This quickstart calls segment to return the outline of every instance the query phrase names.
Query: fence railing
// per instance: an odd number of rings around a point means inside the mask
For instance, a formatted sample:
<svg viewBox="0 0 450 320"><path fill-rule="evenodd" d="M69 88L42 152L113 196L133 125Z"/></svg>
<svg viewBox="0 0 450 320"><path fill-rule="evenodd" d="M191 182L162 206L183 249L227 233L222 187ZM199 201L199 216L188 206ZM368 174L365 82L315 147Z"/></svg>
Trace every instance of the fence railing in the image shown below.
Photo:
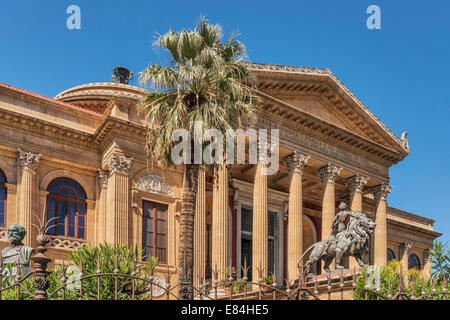
<svg viewBox="0 0 450 320"><path fill-rule="evenodd" d="M19 261L6 269L0 255L0 299L33 299L37 300L58 299L64 300L83 299L103 300L142 299L148 300L161 299L173 300L180 299L179 290L188 282L194 294L194 299L203 300L314 300L349 299L404 300L408 299L419 300L432 300L441 299L448 300L447 279L406 276L402 269L391 273L387 280L381 278L380 273L370 273L367 269L355 268L351 270L342 269L318 275L305 275L303 267L299 268L297 278L293 279L277 279L276 270L266 278L263 267L256 268L258 275L252 280L248 279L249 266L245 262L241 269L242 278L238 277L235 269L230 266L225 270L213 269L211 279L198 278L201 284L197 287L193 286L191 281L185 278L172 281L172 273L167 266L167 271L156 273L156 265L146 269L132 256L131 266L126 273L120 270L119 261L124 258L119 256L104 261L99 251L97 261L81 261L76 265L60 265L48 271L48 264L52 261L46 254L46 244L51 240L45 233L45 228L41 228L37 241L36 253L31 259L33 263L31 271L23 275ZM85 275L89 263L91 272L96 262L96 271ZM113 265L105 265L106 261ZM14 267L16 272L10 272Z"/></svg>

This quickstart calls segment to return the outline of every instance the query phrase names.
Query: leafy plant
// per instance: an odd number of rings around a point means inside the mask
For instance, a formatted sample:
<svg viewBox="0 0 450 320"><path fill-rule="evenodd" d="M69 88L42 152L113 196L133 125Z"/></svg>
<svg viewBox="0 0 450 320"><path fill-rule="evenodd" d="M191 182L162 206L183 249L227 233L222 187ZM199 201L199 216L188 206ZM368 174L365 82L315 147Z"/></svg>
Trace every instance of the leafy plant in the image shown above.
<svg viewBox="0 0 450 320"><path fill-rule="evenodd" d="M444 279L444 277L448 279L450 275L450 258L449 249L446 242L445 244L439 241L435 241L433 247L430 251L430 257L432 265L432 276L440 281Z"/></svg>
<svg viewBox="0 0 450 320"><path fill-rule="evenodd" d="M438 294L434 296L430 294L433 293L433 282L432 277L423 275L418 269L411 269L400 275L400 262L396 260L391 260L386 266L381 268L372 266L364 267L362 272L358 276L356 280L355 299L358 300L377 300L378 296L374 293L377 292L389 298L389 296L393 297L399 292L400 286L400 277L403 277L405 294L410 298L414 296L416 298L424 293L429 295L425 299L442 299L443 295ZM435 292L441 292L443 287L443 281L435 281ZM360 289L368 289L366 290L357 290Z"/></svg>

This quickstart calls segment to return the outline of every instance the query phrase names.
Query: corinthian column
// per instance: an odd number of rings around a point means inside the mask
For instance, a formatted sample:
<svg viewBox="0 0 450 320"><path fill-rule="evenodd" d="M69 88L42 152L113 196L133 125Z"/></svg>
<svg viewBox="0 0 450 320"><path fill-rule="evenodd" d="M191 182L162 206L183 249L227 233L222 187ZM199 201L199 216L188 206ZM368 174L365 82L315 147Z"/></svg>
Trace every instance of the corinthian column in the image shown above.
<svg viewBox="0 0 450 320"><path fill-rule="evenodd" d="M303 169L309 160L310 156L305 155L298 152L295 152L286 159L290 174L288 221L288 228L287 235L288 239L287 250L288 278L292 280L297 278L298 269L297 265L303 251L303 220L302 207L303 203L302 188L302 183Z"/></svg>
<svg viewBox="0 0 450 320"><path fill-rule="evenodd" d="M379 267L384 266L387 262L387 201L386 203L387 194L390 193L392 188L386 183L382 183L374 188L374 197L376 204L376 219L375 221L376 225L374 235L374 264Z"/></svg>
<svg viewBox="0 0 450 320"><path fill-rule="evenodd" d="M323 196L322 213L322 224L321 239L324 240L331 235L332 227L332 222L335 215L335 181L337 177L342 169L332 164L328 164L328 165L320 169L319 169L318 173L322 181L323 185L324 192Z"/></svg>
<svg viewBox="0 0 450 320"><path fill-rule="evenodd" d="M27 233L23 241L25 245L32 246L35 240L34 231L32 225L34 219L32 214L37 214L34 204L36 202L35 183L36 169L40 159L41 154L23 151L19 149L19 152L17 160L21 178L19 200L20 198L19 207L20 212L18 216L18 223L24 227L25 227Z"/></svg>
<svg viewBox="0 0 450 320"><path fill-rule="evenodd" d="M267 193L268 189L267 180L267 175L262 174L266 165L264 159L260 159L257 164L254 184L253 199L253 219L252 242L252 275L254 283L258 280L259 276L258 268L261 268L263 272L262 276L265 277L268 273L268 212Z"/></svg>
<svg viewBox="0 0 450 320"><path fill-rule="evenodd" d="M102 243L106 241L106 220L107 194L108 176L108 172L103 170L99 169L97 178L99 187L98 213L98 217L97 222L98 220L97 231L97 242Z"/></svg>
<svg viewBox="0 0 450 320"><path fill-rule="evenodd" d="M111 244L119 244L128 245L129 196L129 171L132 159L118 154L113 154L107 163L109 168L110 173L107 185L106 218L106 241Z"/></svg>
<svg viewBox="0 0 450 320"><path fill-rule="evenodd" d="M362 213L362 191L364 187L367 183L368 177L357 173L357 174L349 178L346 183L350 190L350 208L352 211L355 210ZM359 265L354 257L349 257L349 268L358 267Z"/></svg>
<svg viewBox="0 0 450 320"><path fill-rule="evenodd" d="M228 174L226 165L222 164L216 170L213 191L213 206L212 229L212 269L214 270L217 268L219 272L219 280L223 279L224 275L223 274L228 265L228 248L229 244L228 233Z"/></svg>
<svg viewBox="0 0 450 320"><path fill-rule="evenodd" d="M194 220L194 286L198 288L201 284L200 278L205 277L206 261L206 205L205 201L206 197L206 175L204 170L200 169L198 172L198 186L196 204L196 210Z"/></svg>

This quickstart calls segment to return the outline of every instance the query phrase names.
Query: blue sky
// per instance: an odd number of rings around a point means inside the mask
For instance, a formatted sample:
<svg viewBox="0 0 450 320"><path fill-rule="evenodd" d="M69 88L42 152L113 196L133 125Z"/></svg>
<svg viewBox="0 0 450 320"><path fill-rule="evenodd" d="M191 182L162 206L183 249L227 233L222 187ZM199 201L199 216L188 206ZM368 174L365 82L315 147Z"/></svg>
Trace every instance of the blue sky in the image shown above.
<svg viewBox="0 0 450 320"><path fill-rule="evenodd" d="M55 0L25 1L2 0L0 4L0 81L53 97L63 90L84 83L109 81L114 65L124 65L137 73L153 62L165 62L165 55L155 51L151 45L155 32L163 33L170 29L192 28L202 13L212 22L223 25L225 34L238 30L247 47L250 60L256 62L329 68L399 137L403 131L409 131L410 155L391 169L391 185L395 186L388 200L390 205L435 219L437 231L445 233L441 240L448 241L450 232L450 193L449 140L450 60L450 18L450 3L446 1L387 1L373 0L319 1L226 1L218 3L214 1L98 1ZM66 25L66 8L73 4L80 5L82 17L82 30L67 30ZM368 30L366 26L366 7L376 3L381 9L381 30Z"/></svg>

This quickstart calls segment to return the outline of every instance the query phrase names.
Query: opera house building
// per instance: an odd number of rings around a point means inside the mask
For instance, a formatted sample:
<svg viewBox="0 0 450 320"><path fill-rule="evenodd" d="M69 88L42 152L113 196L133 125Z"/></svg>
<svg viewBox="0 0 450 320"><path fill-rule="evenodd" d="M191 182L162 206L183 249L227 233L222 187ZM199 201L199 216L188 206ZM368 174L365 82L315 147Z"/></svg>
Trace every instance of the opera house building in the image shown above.
<svg viewBox="0 0 450 320"><path fill-rule="evenodd" d="M390 168L409 155L409 147L406 133L399 137L387 128L330 70L251 63L251 69L257 77L259 94L262 98L257 117L252 123L256 128L279 129L279 170L275 175L257 176L259 163L223 166L216 175L200 170L199 177L194 236L194 267L195 283L202 276L208 278L214 268L223 270L232 264L240 273L244 262L250 266L250 276L262 268L266 274L274 272L279 279L296 277L298 257L312 244L330 236L333 217L339 212L339 204L344 201L350 209L365 212L376 224L370 249L364 258L369 264L382 266L390 259L400 260L405 269L413 267L429 270L428 251L439 234L433 230L434 221L421 215L390 207ZM183 171L181 167L161 168L149 161L145 148L148 125L137 113L135 107L145 90L121 83L97 83L85 84L63 91L54 98L50 98L0 82L0 247L8 245L6 227L16 222L27 229L25 244L35 247L37 214L54 221L49 233L48 255L57 263L64 259L66 252L87 244L109 243L136 246L159 258L161 270L170 270L176 279L178 237L181 206ZM346 267L352 268L356 262L351 258L344 261ZM313 267L317 272L322 266L318 263Z"/></svg>

